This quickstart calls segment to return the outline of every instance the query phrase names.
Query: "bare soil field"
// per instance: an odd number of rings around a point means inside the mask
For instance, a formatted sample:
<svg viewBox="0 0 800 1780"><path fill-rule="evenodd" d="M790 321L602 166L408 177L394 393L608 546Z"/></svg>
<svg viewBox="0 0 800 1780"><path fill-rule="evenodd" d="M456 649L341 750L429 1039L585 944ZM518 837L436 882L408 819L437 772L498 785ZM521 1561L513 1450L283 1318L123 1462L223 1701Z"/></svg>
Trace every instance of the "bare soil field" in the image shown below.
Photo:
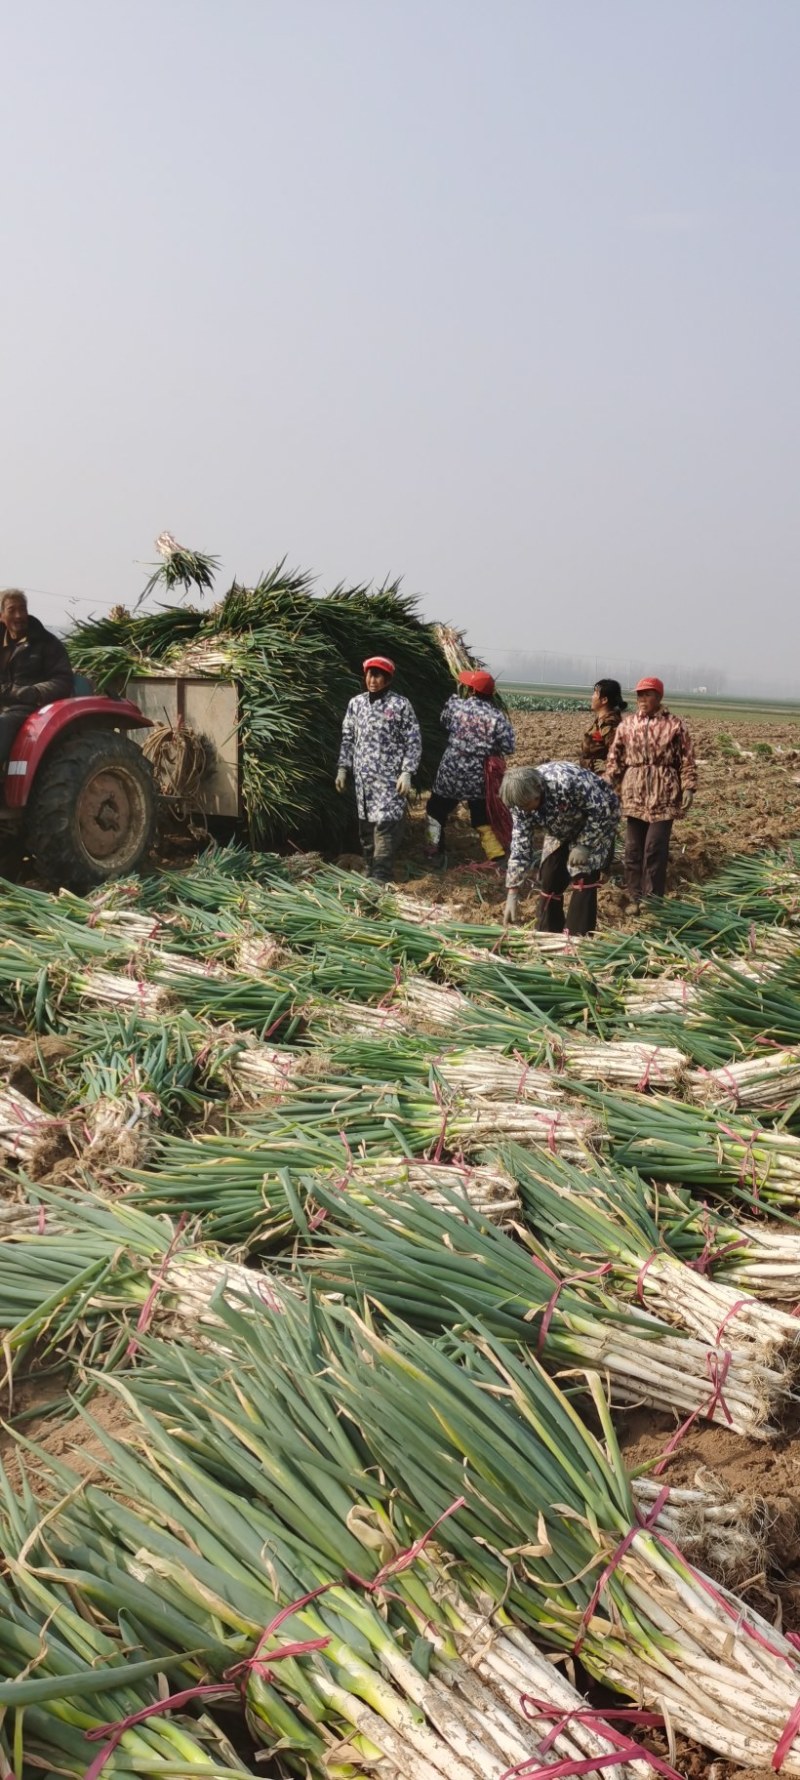
<svg viewBox="0 0 800 1780"><path fill-rule="evenodd" d="M789 720L772 720L729 726L717 719L690 721L699 763L699 791L690 815L674 828L668 888L678 893L714 874L731 855L775 846L800 832L800 723ZM398 878L407 880L406 888L428 901L444 900L462 909L466 920L499 913L504 899L504 870L486 865L466 812L459 811L448 824L448 849L445 866L432 869L425 856L425 793L421 794L412 808L411 833L399 863ZM551 759L577 759L587 720L586 713L514 713L518 763L535 764ZM600 893L600 924L614 926L626 924L625 898L619 883L612 880ZM534 886L520 905L523 919L533 918L536 905ZM617 876L622 844L621 829L618 850ZM356 864L348 855L339 863Z"/></svg>

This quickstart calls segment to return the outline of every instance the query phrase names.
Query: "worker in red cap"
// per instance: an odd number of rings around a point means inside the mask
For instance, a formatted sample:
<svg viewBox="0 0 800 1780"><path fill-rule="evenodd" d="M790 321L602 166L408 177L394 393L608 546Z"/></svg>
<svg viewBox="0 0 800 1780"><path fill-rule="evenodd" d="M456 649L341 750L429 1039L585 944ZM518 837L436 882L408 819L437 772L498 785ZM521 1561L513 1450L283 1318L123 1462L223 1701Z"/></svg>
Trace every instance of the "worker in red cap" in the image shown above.
<svg viewBox="0 0 800 1780"><path fill-rule="evenodd" d="M448 741L437 771L432 792L427 804L427 827L429 854L443 856L446 820L460 802L468 803L472 828L477 830L485 856L490 860L502 858L505 848L490 824L486 798L486 771L488 761L513 754L515 744L514 732L508 717L494 702L495 681L491 674L482 670L465 670L459 674L459 683L467 689L467 697L453 693L442 711L441 722L448 736Z"/></svg>
<svg viewBox="0 0 800 1780"><path fill-rule="evenodd" d="M366 690L349 701L343 723L341 748L335 783L337 792L345 791L349 773L353 773L361 844L367 875L380 881L391 881L412 787L412 776L419 766L422 746L419 724L409 700L391 689L396 664L385 655L371 655L363 663Z"/></svg>
<svg viewBox="0 0 800 1780"><path fill-rule="evenodd" d="M609 751L605 777L618 793L626 821L625 886L630 903L637 910L643 897L664 895L673 820L688 813L697 788L696 761L691 737L683 721L663 707L664 685L658 677L648 676L637 682L635 711L622 717Z"/></svg>

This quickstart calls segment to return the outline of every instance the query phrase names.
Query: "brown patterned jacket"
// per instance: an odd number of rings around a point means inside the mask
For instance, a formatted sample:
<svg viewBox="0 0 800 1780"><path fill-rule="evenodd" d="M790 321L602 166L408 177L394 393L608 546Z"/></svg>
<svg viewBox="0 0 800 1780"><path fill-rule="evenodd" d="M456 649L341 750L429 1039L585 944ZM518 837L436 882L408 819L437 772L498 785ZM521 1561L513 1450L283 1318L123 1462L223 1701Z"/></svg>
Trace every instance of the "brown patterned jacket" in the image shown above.
<svg viewBox="0 0 800 1780"><path fill-rule="evenodd" d="M592 725L584 734L579 763L583 767L601 774L604 770L610 747L622 716L619 710L610 709L596 716Z"/></svg>
<svg viewBox="0 0 800 1780"><path fill-rule="evenodd" d="M684 793L697 789L697 772L693 745L689 732L681 719L662 708L652 716L645 716L637 711L625 715L619 725L608 755L606 776L619 795L624 816L650 821L672 820L681 813Z"/></svg>

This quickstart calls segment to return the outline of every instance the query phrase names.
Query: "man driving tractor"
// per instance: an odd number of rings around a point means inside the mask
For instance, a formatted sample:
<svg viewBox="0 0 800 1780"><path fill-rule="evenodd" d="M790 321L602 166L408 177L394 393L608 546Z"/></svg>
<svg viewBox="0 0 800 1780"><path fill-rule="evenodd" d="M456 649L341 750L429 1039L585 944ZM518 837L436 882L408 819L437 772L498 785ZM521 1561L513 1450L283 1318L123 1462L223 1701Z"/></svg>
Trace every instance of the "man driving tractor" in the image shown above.
<svg viewBox="0 0 800 1780"><path fill-rule="evenodd" d="M42 706L73 696L73 675L66 649L60 640L29 613L26 594L18 589L9 589L0 595L0 767L6 764L15 736L27 717Z"/></svg>

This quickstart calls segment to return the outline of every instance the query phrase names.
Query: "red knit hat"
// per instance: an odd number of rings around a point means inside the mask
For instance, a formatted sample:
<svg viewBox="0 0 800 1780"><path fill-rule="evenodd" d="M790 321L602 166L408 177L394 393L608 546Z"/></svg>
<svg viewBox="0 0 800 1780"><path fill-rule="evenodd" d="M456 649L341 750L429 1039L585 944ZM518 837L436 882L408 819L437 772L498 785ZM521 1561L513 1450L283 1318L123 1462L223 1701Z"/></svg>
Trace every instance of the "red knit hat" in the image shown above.
<svg viewBox="0 0 800 1780"><path fill-rule="evenodd" d="M365 659L362 664L364 673L371 668L378 670L392 677L396 671L394 662L387 657L377 656L378 655Z"/></svg>
<svg viewBox="0 0 800 1780"><path fill-rule="evenodd" d="M471 687L479 696L490 697L495 693L495 681L492 675L486 671L476 670L464 670L458 676L459 683Z"/></svg>
<svg viewBox="0 0 800 1780"><path fill-rule="evenodd" d="M635 690L638 694L640 692L653 691L663 698L664 690L664 684L660 678L653 676L640 679L636 686Z"/></svg>

